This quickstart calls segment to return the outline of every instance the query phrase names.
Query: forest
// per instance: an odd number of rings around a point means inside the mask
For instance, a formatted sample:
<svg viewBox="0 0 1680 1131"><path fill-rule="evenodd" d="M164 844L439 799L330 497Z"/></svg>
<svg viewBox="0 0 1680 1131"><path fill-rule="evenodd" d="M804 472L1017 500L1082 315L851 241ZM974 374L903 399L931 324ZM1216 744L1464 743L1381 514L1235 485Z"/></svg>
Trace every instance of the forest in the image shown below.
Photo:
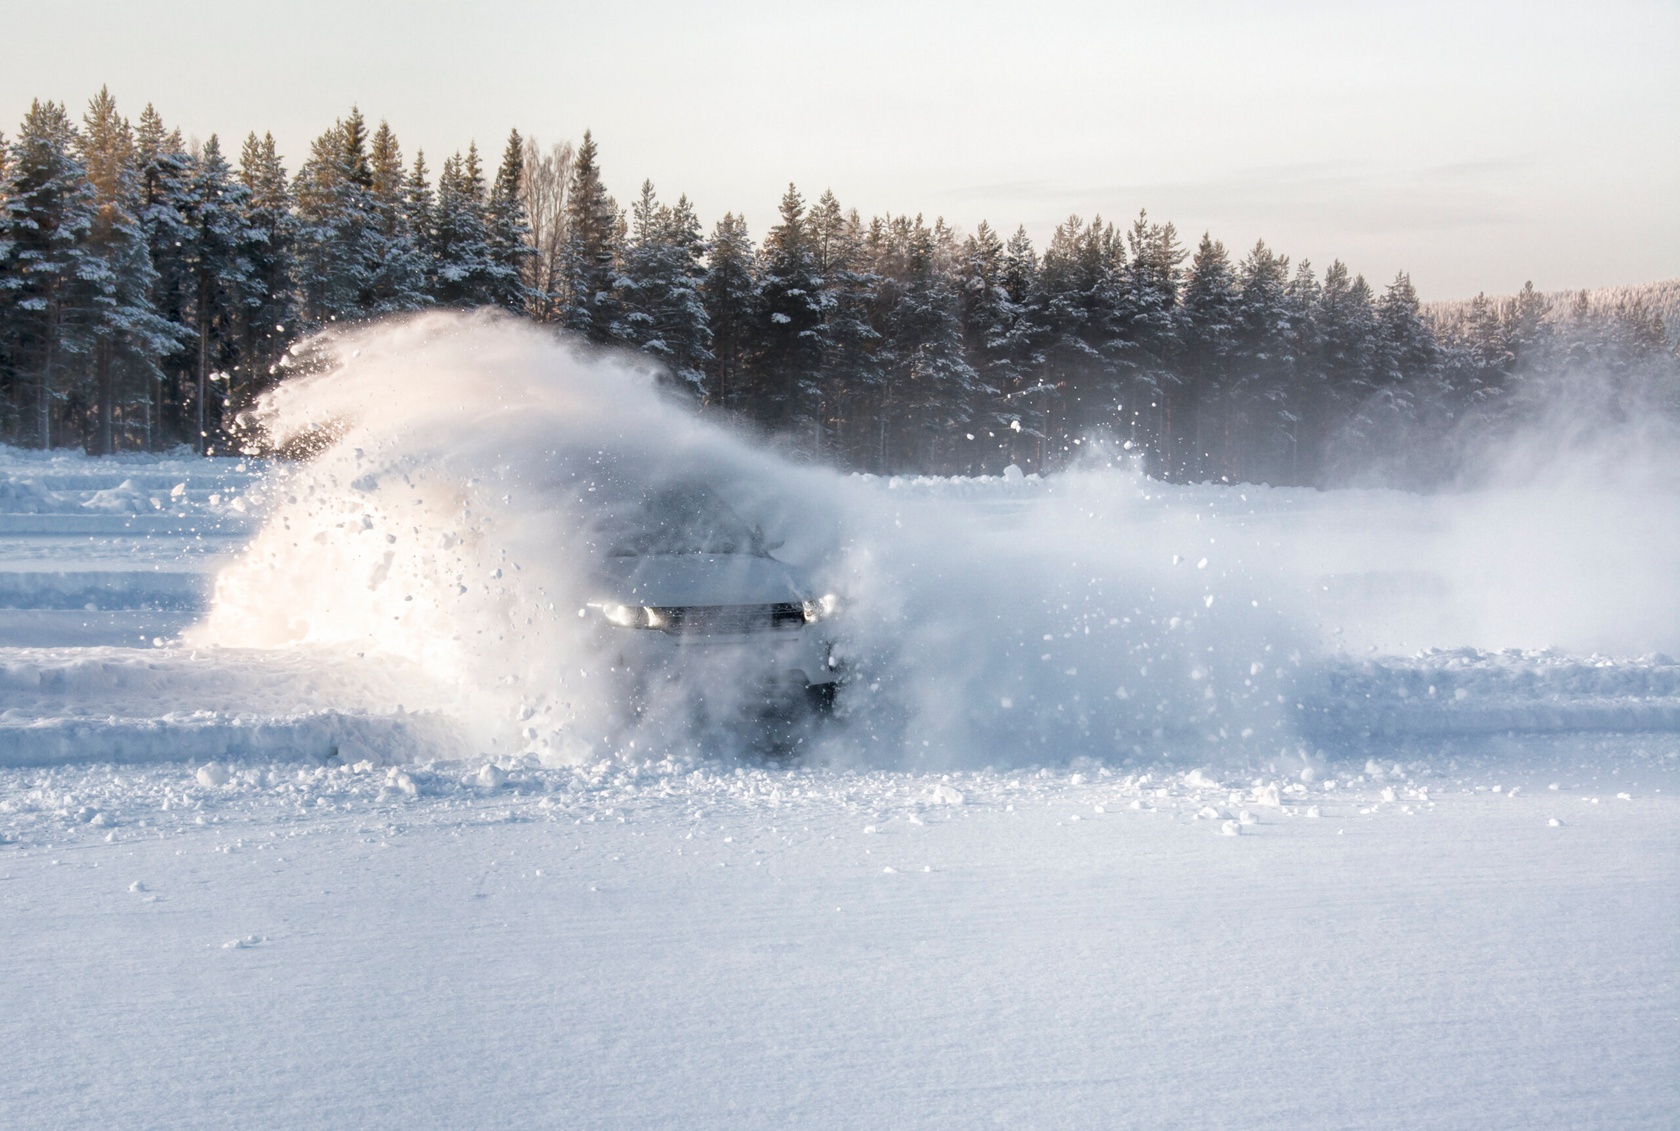
<svg viewBox="0 0 1680 1131"><path fill-rule="evenodd" d="M1465 447L1511 432L1545 411L1563 379L1605 413L1680 415L1680 322L1639 287L1603 297L1518 294L1425 308L1405 272L1377 288L1339 260L1320 270L1265 245L1231 251L1208 233L1192 240L1142 211L1129 224L1071 216L1037 249L1022 228L963 231L919 215L862 217L826 191L813 201L789 184L772 227L756 241L739 213L726 213L706 232L687 197L663 201L649 182L625 208L606 191L595 138L545 147L513 130L495 158L471 146L431 169L423 152L407 158L388 123L373 128L356 108L323 132L291 172L270 135L248 134L235 156L216 136L189 142L148 104L132 124L103 89L77 121L64 105L36 100L11 138L0 135L0 441L27 447L76 447L94 454L188 446L205 454L245 449L255 441L240 421L257 396L293 369L292 346L325 326L429 309L497 307L599 345L641 351L673 394L760 432L788 452L850 469L883 473L996 474L1012 462L1030 472L1065 467L1093 444L1128 452L1159 479L1321 485L1372 481L1426 487L1452 482Z"/></svg>

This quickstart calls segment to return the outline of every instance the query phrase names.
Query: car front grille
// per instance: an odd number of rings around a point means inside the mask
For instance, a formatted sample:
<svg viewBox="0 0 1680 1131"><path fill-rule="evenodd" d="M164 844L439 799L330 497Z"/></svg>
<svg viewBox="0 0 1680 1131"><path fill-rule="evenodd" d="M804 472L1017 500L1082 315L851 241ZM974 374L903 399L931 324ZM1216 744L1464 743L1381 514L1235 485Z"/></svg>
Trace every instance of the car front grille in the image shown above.
<svg viewBox="0 0 1680 1131"><path fill-rule="evenodd" d="M802 627L805 622L802 605L795 603L750 605L666 607L653 610L662 621L660 630L673 635L735 635L792 630Z"/></svg>

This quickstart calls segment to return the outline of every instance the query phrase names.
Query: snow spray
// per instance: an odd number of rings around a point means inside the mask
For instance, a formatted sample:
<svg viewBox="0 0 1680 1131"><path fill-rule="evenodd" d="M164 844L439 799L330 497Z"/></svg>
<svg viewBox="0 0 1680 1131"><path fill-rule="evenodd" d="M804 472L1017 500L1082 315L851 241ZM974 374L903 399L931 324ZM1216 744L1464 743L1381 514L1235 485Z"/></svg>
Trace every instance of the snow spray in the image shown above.
<svg viewBox="0 0 1680 1131"><path fill-rule="evenodd" d="M470 748L453 756L532 757L551 764L729 749L729 737L697 742L690 704L656 702L633 713L611 693L611 659L594 648L585 616L590 562L623 500L676 484L704 482L844 602L837 649L846 675L832 722L814 732L803 757L839 763L928 769L1134 759L1247 763L1296 751L1300 704L1327 655L1453 646L1667 646L1680 632L1674 588L1653 617L1634 614L1625 601L1662 592L1641 572L1620 595L1571 613L1605 578L1597 552L1570 557L1569 531L1546 523L1546 500L1159 484L1101 445L1064 474L973 479L879 478L790 462L738 429L665 395L645 358L595 350L503 314L427 313L324 334L305 347L324 364L268 393L254 414L272 442L315 453L274 473L265 524L239 560L218 577L211 614L187 636L192 645L255 648L329 647L374 665L399 657L416 705L458 718ZM1664 539L1647 560L1658 574L1680 562L1680 515L1669 498ZM1496 576L1544 543L1560 554L1557 568ZM699 683L713 706L739 691L717 670ZM1598 509L1586 528L1606 538L1629 516ZM1500 603L1508 577L1527 578L1521 599Z"/></svg>

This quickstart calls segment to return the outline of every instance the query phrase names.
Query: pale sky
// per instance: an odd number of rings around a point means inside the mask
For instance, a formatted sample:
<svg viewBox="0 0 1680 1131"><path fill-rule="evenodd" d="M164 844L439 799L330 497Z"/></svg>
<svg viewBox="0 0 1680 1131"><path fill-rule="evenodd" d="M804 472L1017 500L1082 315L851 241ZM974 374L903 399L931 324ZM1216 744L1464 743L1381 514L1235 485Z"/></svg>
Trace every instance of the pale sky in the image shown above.
<svg viewBox="0 0 1680 1131"><path fill-rule="evenodd" d="M860 212L939 215L966 231L984 218L1006 233L1023 223L1039 247L1069 212L1129 222L1139 210L1176 223L1187 245L1208 229L1237 254L1263 236L1273 248L1323 267L1338 256L1379 286L1406 268L1426 300L1512 292L1529 278L1543 291L1680 277L1680 0L1603 0L1599 3L1074 3L708 3L430 2L0 0L0 128L10 137L34 96L67 102L76 116L103 82L132 119L148 101L189 137L218 133L233 150L248 130L272 131L294 172L311 139L357 103L370 120L389 119L409 158L423 146L432 165L474 139L494 162L511 126L546 143L594 131L609 188L625 203L646 176L669 200L686 191L708 225L727 210L743 211L760 239L790 179L812 200L826 188Z"/></svg>

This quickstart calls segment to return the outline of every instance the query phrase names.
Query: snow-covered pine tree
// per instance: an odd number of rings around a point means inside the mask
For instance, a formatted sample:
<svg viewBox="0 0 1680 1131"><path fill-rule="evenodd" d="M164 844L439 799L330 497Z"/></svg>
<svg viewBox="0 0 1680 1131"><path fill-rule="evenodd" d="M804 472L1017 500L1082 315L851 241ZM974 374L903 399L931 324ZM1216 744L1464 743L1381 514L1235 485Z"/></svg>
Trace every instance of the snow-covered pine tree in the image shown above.
<svg viewBox="0 0 1680 1131"><path fill-rule="evenodd" d="M1191 480L1208 479L1213 473L1215 447L1222 447L1225 400L1230 387L1237 336L1237 286L1235 274L1224 245L1205 232L1193 257L1183 294L1180 366L1182 376L1176 398L1180 403L1179 414L1188 418L1168 464L1171 474Z"/></svg>
<svg viewBox="0 0 1680 1131"><path fill-rule="evenodd" d="M441 305L456 307L474 307L488 303L492 271L491 252L485 219L484 180L476 146L470 146L465 156L458 153L445 161L440 173L433 217L432 249L436 275L434 296Z"/></svg>
<svg viewBox="0 0 1680 1131"><path fill-rule="evenodd" d="M677 386L698 399L704 395L705 366L711 360L710 329L701 290L704 274L701 262L703 249L698 221L685 195L674 208L660 205L651 182L644 181L640 196L632 208L632 231L623 251L618 293L621 315L613 336L660 360Z"/></svg>
<svg viewBox="0 0 1680 1131"><path fill-rule="evenodd" d="M873 290L879 282L865 264L863 224L856 211L844 212L832 191L826 191L808 215L815 269L822 285L819 293L824 351L818 378L819 400L817 415L819 449L832 446L855 450L871 441L854 427L854 417L877 399L883 375L879 357L880 335L871 320Z"/></svg>
<svg viewBox="0 0 1680 1131"><path fill-rule="evenodd" d="M153 299L157 278L138 216L140 202L134 135L127 121L121 117L106 87L89 102L79 139L79 152L96 194L96 215L86 238L88 250L102 265L94 311L93 388L93 420L88 448L96 455L116 451L115 427L118 410L136 399L144 403L155 381L160 378L159 357L178 347L178 330L156 312Z"/></svg>
<svg viewBox="0 0 1680 1131"><path fill-rule="evenodd" d="M1238 267L1237 331L1233 359L1233 380L1229 395L1232 417L1241 438L1227 446L1222 473L1232 480L1275 481L1292 460L1294 431L1288 391L1296 372L1289 327L1290 313L1288 298L1289 258L1275 253L1260 239Z"/></svg>
<svg viewBox="0 0 1680 1131"><path fill-rule="evenodd" d="M192 327L196 349L193 446L201 455L212 449L223 431L222 411L228 398L214 387L237 363L246 290L250 283L251 265L244 255L257 237L246 228L250 192L235 176L222 153L217 136L212 134L197 156L187 190L184 217L191 239L186 249L187 268L192 282Z"/></svg>
<svg viewBox="0 0 1680 1131"><path fill-rule="evenodd" d="M966 461L969 474L1002 471L1008 444L1008 403L1004 398L1020 386L1021 352L1018 347L1024 308L1012 300L1005 282L1006 266L1005 245L991 225L983 220L963 244L954 271L965 356L978 377L973 431L963 432L963 445L952 445L960 453L972 453Z"/></svg>
<svg viewBox="0 0 1680 1131"><path fill-rule="evenodd" d="M717 223L706 249L706 272L700 290L712 336L712 361L708 368L705 404L724 408L740 408L745 400L759 297L755 273L756 252L743 218L727 212Z"/></svg>
<svg viewBox="0 0 1680 1131"><path fill-rule="evenodd" d="M1300 484L1318 481L1327 438L1337 423L1322 364L1322 335L1315 318L1323 291L1310 261L1303 258L1297 265L1286 291L1287 331L1293 374L1288 391L1287 408L1292 429L1289 467L1286 482Z"/></svg>
<svg viewBox="0 0 1680 1131"><path fill-rule="evenodd" d="M1182 283L1181 264L1187 255L1178 241L1175 225L1150 223L1142 210L1126 236L1126 257L1121 282L1118 356L1124 361L1123 411L1119 414L1122 435L1155 453L1155 467L1165 466L1171 430L1171 398L1180 380L1173 362L1179 348L1179 294Z"/></svg>
<svg viewBox="0 0 1680 1131"><path fill-rule="evenodd" d="M153 304L159 314L174 326L179 347L162 358L161 375L153 380L145 416L146 445L149 449L186 439L192 431L181 417L183 379L192 372L191 281L185 252L192 238L183 215L193 163L178 130L169 130L151 104L146 105L140 117L135 136L140 187L139 220L157 276Z"/></svg>
<svg viewBox="0 0 1680 1131"><path fill-rule="evenodd" d="M531 292L525 282L527 265L535 253L531 243L531 230L525 209L523 187L525 181L524 158L525 145L516 129L510 133L497 174L490 190L486 211L488 277L485 286L485 301L514 312L527 313L531 306Z"/></svg>
<svg viewBox="0 0 1680 1131"><path fill-rule="evenodd" d="M1346 265L1337 259L1328 267L1314 318L1321 345L1321 367L1337 417L1342 423L1341 443L1362 458L1374 438L1365 431L1359 411L1377 388L1377 370L1380 355L1373 294L1362 275L1352 277Z"/></svg>
<svg viewBox="0 0 1680 1131"><path fill-rule="evenodd" d="M1071 443L1089 424L1111 421L1115 412L1127 409L1115 380L1119 365L1121 282L1125 260L1123 244L1112 227L1097 216L1088 227L1079 216L1071 216L1056 228L1041 262L1042 317L1044 329L1040 381L1054 390L1044 398L1044 416L1033 424L1040 438L1039 460L1059 461L1071 448Z"/></svg>
<svg viewBox="0 0 1680 1131"><path fill-rule="evenodd" d="M1363 426L1377 454L1404 482L1418 482L1427 471L1417 463L1428 456L1414 441L1424 414L1445 408L1447 400L1440 347L1420 313L1420 304L1408 274L1399 272L1376 305L1378 337L1378 393L1365 407ZM1441 430L1424 426L1425 433Z"/></svg>
<svg viewBox="0 0 1680 1131"><path fill-rule="evenodd" d="M881 289L887 397L883 407L892 417L883 416L882 449L878 456L883 472L936 464L942 452L967 446L966 436L981 382L966 358L953 267L956 252L954 236L941 220L930 229L919 215L913 220L900 216L886 223L886 238L874 268L884 281Z"/></svg>
<svg viewBox="0 0 1680 1131"><path fill-rule="evenodd" d="M11 155L0 227L8 258L0 266L8 354L21 377L17 413L16 435L46 449L54 444L53 412L73 384L82 379L98 339L98 305L107 268L86 244L97 218L97 195L78 156L76 130L61 104L35 100L23 122Z"/></svg>
<svg viewBox="0 0 1680 1131"><path fill-rule="evenodd" d="M1506 338L1514 358L1513 367L1519 371L1537 369L1550 359L1554 344L1552 328L1546 320L1552 306L1546 297L1535 290L1532 281L1526 281L1522 289L1504 312ZM1587 321L1583 310L1583 317L1576 319L1577 323Z"/></svg>
<svg viewBox="0 0 1680 1131"><path fill-rule="evenodd" d="M1009 352L1014 361L1012 383L1003 389L995 432L1005 444L1004 454L1009 463L1019 465L1025 462L1034 467L1041 441L1025 424L1043 418L1053 387L1041 377L1045 366L1043 348L1047 335L1044 294L1038 257L1023 226L1019 225L1005 245L1001 283L1009 303L1019 310L1019 316L1013 325Z"/></svg>
<svg viewBox="0 0 1680 1131"><path fill-rule="evenodd" d="M430 298L436 291L436 197L423 151L417 151L415 160L405 181L403 195L403 209L406 225L417 251L423 274L423 292Z"/></svg>
<svg viewBox="0 0 1680 1131"><path fill-rule="evenodd" d="M378 219L371 195L372 173L368 160L365 122L357 108L312 143L310 155L298 171L293 188L299 225L297 240L297 271L302 318L311 325L361 317L368 313L378 240Z"/></svg>
<svg viewBox="0 0 1680 1131"><path fill-rule="evenodd" d="M239 358L231 373L228 391L234 420L275 377L294 328L296 316L293 269L297 222L294 216L288 179L271 133L259 140L253 132L243 144L239 177L246 190L244 226L247 242L242 254L250 266L240 314Z"/></svg>
<svg viewBox="0 0 1680 1131"><path fill-rule="evenodd" d="M560 320L565 328L602 345L614 341L614 326L619 320L615 288L622 227L619 210L603 184L597 162L598 151L590 132L586 130L572 163L566 202L567 237L563 271L566 296Z"/></svg>
<svg viewBox="0 0 1680 1131"><path fill-rule="evenodd" d="M370 174L369 194L375 218L369 244L370 254L367 313L377 315L418 309L432 302L427 290L428 263L411 227L406 196L407 184L399 141L387 122L381 121L370 142L368 165Z"/></svg>
<svg viewBox="0 0 1680 1131"><path fill-rule="evenodd" d="M760 320L757 329L753 407L760 423L772 431L808 436L813 434L820 393L818 385L824 350L822 330L821 280L817 273L803 199L791 182L779 205L780 222L768 231L759 264Z"/></svg>

